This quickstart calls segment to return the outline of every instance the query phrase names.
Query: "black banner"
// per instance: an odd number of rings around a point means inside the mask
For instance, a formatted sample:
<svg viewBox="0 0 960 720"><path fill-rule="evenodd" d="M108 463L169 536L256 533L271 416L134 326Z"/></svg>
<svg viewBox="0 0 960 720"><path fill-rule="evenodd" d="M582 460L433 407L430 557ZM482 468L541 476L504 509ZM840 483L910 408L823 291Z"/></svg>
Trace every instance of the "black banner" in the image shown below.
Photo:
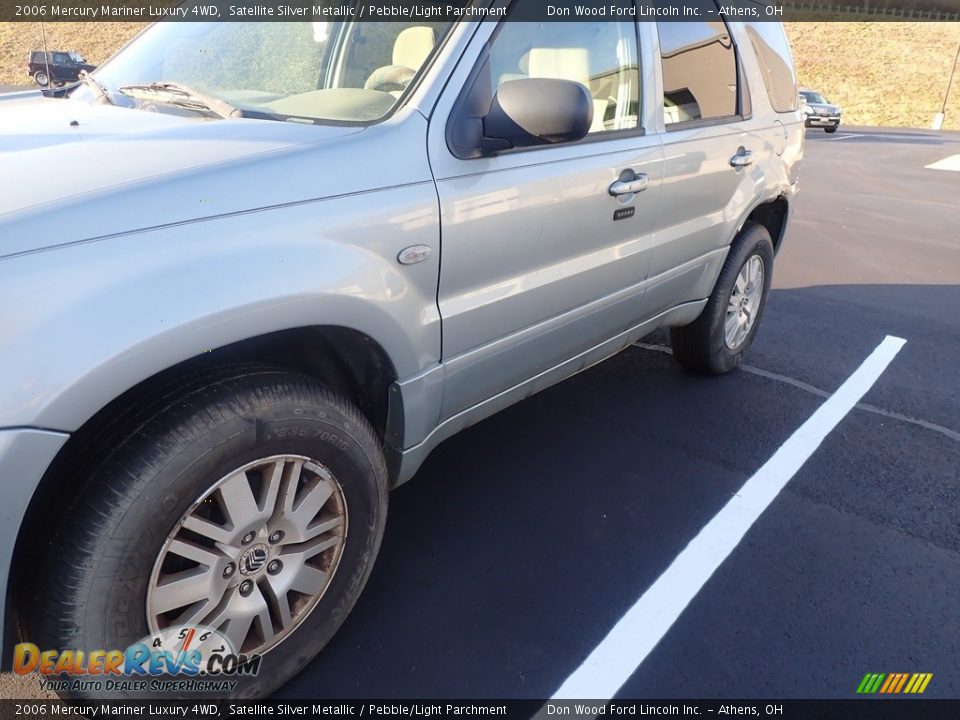
<svg viewBox="0 0 960 720"><path fill-rule="evenodd" d="M960 0L720 0L609 0L527 0L516 11L507 13L507 3L467 2L463 0L208 0L0 0L0 22L68 22L85 21L108 22L197 21L315 21L406 22L422 20L442 21L500 19L512 21L620 21L630 17L659 21L699 21L719 18L721 10L727 19L756 21L960 21Z"/></svg>
<svg viewBox="0 0 960 720"><path fill-rule="evenodd" d="M930 700L902 697L897 699L807 700L621 700L613 702L590 700L549 701L545 700L375 700L353 701L320 700L210 701L172 702L161 701L141 702L94 701L66 704L53 701L0 700L0 720L13 720L17 718L109 718L128 717L159 718L293 718L302 717L330 719L385 718L495 718L509 720L532 720L610 718L726 718L735 717L772 718L780 720L954 720L960 716L960 700Z"/></svg>

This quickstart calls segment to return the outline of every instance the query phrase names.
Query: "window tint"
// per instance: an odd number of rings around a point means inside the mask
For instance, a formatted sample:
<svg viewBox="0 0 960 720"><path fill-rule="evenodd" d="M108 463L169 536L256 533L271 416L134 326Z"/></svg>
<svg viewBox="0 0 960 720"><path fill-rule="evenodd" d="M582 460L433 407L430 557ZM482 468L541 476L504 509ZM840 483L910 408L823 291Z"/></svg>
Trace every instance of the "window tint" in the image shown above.
<svg viewBox="0 0 960 720"><path fill-rule="evenodd" d="M788 41L782 26L779 22L755 22L746 24L746 29L756 55L771 104L774 110L779 113L796 111L798 104L797 82Z"/></svg>
<svg viewBox="0 0 960 720"><path fill-rule="evenodd" d="M729 117L737 115L737 60L732 40L724 22L684 22L657 22L661 48L664 91L664 119L667 126L684 122Z"/></svg>
<svg viewBox="0 0 960 720"><path fill-rule="evenodd" d="M590 133L637 128L639 113L639 78L636 31L632 22L513 22L503 23L493 42L490 54L491 87L495 89L504 82L525 78L546 78L571 80L585 85L593 98L594 112Z"/></svg>
<svg viewBox="0 0 960 720"><path fill-rule="evenodd" d="M53 62L57 64L68 64L70 61L70 56L64 53L53 53Z"/></svg>

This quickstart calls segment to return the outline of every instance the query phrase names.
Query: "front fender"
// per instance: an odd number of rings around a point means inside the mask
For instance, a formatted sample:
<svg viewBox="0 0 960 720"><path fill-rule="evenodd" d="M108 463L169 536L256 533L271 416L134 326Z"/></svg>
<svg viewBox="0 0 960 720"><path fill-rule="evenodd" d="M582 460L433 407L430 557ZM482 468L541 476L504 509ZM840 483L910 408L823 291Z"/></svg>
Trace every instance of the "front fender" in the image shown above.
<svg viewBox="0 0 960 720"><path fill-rule="evenodd" d="M11 258L0 263L0 302L7 310L0 335L0 427L34 427L73 432L113 398L160 371L212 349L274 331L314 325L337 325L359 330L378 342L390 357L401 379L414 376L440 360L440 330L436 299L440 252L417 265L403 266L395 260L401 248L421 243L438 249L439 237L437 198L431 183L418 184L168 227Z"/></svg>

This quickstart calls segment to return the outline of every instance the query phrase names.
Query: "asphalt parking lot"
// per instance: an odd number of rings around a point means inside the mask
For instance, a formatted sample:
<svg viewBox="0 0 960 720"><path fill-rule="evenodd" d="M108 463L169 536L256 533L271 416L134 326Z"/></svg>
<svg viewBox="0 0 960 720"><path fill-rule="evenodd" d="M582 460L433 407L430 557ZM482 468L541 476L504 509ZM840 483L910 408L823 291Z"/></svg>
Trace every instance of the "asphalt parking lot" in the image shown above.
<svg viewBox="0 0 960 720"><path fill-rule="evenodd" d="M287 698L543 698L554 693L699 531L888 334L908 342L866 397L838 426L769 507L623 687L618 698L852 697L865 672L933 672L925 697L960 697L960 516L960 173L925 166L960 153L960 134L844 129L832 136L811 130L795 218L775 273L775 287L747 370L717 380L691 376L672 363L662 334L453 438L437 450L414 480L394 492L383 549L369 585L339 634L319 658L277 694Z"/></svg>
<svg viewBox="0 0 960 720"><path fill-rule="evenodd" d="M672 362L663 333L458 435L437 450L414 480L394 492L382 553L358 606L323 654L277 694L278 698L544 698L552 695L706 524L889 334L908 341L857 408L845 417L767 509L621 689L621 698L851 698L866 672L932 672L925 697L960 697L960 272L960 172L925 167L960 153L960 134L844 128L834 135L809 132L802 187L759 337L745 370L716 380L687 374Z"/></svg>

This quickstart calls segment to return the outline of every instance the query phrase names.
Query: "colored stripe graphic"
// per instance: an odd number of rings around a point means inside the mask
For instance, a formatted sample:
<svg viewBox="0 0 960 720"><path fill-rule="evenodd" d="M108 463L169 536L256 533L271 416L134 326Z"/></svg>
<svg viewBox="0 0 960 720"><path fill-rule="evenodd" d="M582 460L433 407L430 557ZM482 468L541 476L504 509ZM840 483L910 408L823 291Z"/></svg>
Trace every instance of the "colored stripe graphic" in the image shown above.
<svg viewBox="0 0 960 720"><path fill-rule="evenodd" d="M900 673L900 679L898 683L894 692L900 693L908 678L908 673Z"/></svg>
<svg viewBox="0 0 960 720"><path fill-rule="evenodd" d="M855 691L859 694L873 694L877 693L886 694L923 694L932 679L933 673L866 673Z"/></svg>

